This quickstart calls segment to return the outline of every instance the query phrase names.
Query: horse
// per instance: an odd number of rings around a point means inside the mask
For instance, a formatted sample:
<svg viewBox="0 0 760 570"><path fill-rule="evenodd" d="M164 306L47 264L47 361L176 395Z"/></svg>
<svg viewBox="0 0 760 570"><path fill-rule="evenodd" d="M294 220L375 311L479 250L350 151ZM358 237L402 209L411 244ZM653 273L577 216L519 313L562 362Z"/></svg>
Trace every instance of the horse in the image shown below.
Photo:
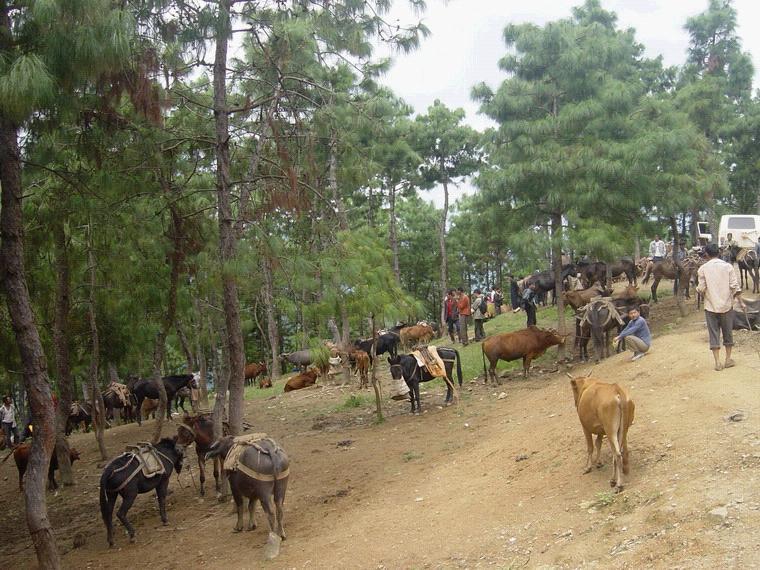
<svg viewBox="0 0 760 570"><path fill-rule="evenodd" d="M189 387L183 387L178 390L175 396L174 405L175 411L179 412L180 407L182 409L183 413L187 413L184 407L185 401L189 398L191 398L191 392Z"/></svg>
<svg viewBox="0 0 760 570"><path fill-rule="evenodd" d="M554 291L555 287L554 275L553 271L544 271L532 275L523 280L523 289L528 287L534 283L537 285L537 295L545 297L547 292ZM561 277L562 283L570 276L574 276L577 272L577 267L573 264L567 264L562 266ZM556 293L555 293L553 302L556 302Z"/></svg>
<svg viewBox="0 0 760 570"><path fill-rule="evenodd" d="M689 286L692 275L696 272L696 268L689 260L685 260L675 266L672 259L667 259L648 264L642 280L645 285L653 275L654 279L651 287L652 299L653 302L658 302L657 293L657 289L662 278L673 279L678 279L679 288L683 293L685 298L689 298Z"/></svg>
<svg viewBox="0 0 760 570"><path fill-rule="evenodd" d="M256 502L260 501L263 509L268 518L270 533L278 535L282 540L286 538L283 527L283 505L289 477L289 460L285 452L271 439L265 438L245 447L239 458L240 468L232 471L226 470L231 490L237 509L237 521L233 531L238 532L243 531L244 513L244 499L248 497L249 524L247 530L256 530L255 516L254 518ZM226 436L213 444L210 451L206 454L206 458L224 459L228 454L234 445L234 437Z"/></svg>
<svg viewBox="0 0 760 570"><path fill-rule="evenodd" d="M120 413L123 421L131 422L135 420L134 411L135 400L133 394L129 393L126 405L115 391L107 389L102 394L106 412L105 416L108 421L114 421L114 410L117 409L122 410Z"/></svg>
<svg viewBox="0 0 760 570"><path fill-rule="evenodd" d="M195 443L197 457L200 475L200 495L205 497L205 471L206 455L209 451L214 441L214 428L213 419L210 414L202 414L195 416L185 414L182 419L182 423L178 425L177 431L178 443L185 446ZM217 496L221 496L221 482L220 478L221 466L221 458L215 457L213 463L213 471ZM226 428L223 434L227 435Z"/></svg>
<svg viewBox="0 0 760 570"><path fill-rule="evenodd" d="M178 391L184 387L197 388L197 381L195 375L189 374L165 376L162 379L166 391L167 401L166 409L167 419L171 420L171 411L173 399ZM141 426L142 418L142 403L145 398L159 399L158 391L152 379L140 379L134 385L132 392L135 396L137 400L137 423Z"/></svg>
<svg viewBox="0 0 760 570"><path fill-rule="evenodd" d="M621 275L625 275L630 286L637 286L637 267L631 258L624 258L619 259L617 262L610 265L610 270L612 278L615 278Z"/></svg>
<svg viewBox="0 0 760 570"><path fill-rule="evenodd" d="M421 413L419 383L435 379L425 368L420 368L415 357L411 355L396 355L387 359L390 365L391 374L394 380L404 379L410 390L411 413ZM454 360L456 361L459 387L462 387L462 378L461 361L458 351L452 348L444 347L438 347L438 352L445 365L446 377L444 377L447 387L447 392L445 400L445 404L451 403L453 394L453 379L452 372Z"/></svg>
<svg viewBox="0 0 760 570"><path fill-rule="evenodd" d="M80 424L84 426L84 432L89 431L90 425L92 421L92 405L87 402L81 403L77 401L72 403L71 410L67 420L65 433L68 437L74 429L80 429Z"/></svg>
<svg viewBox="0 0 760 570"><path fill-rule="evenodd" d="M604 262L594 262L582 260L576 262L577 272L581 275L581 280L585 287L590 287L593 283L598 282L603 286L606 286L607 282L607 264Z"/></svg>
<svg viewBox="0 0 760 570"><path fill-rule="evenodd" d="M122 496L122 503L116 515L127 530L131 542L135 542L135 529L127 518L127 514L138 495L155 489L157 497L161 519L164 525L168 524L166 509L166 499L169 481L172 471L181 472L184 454L184 450L176 438L164 438L157 444L153 446L164 469L164 473L147 477L143 474L141 464L134 453L125 453L110 461L104 469L100 479L100 505L101 513L107 532L107 539L110 547L114 546L114 537L112 516L117 497Z"/></svg>
<svg viewBox="0 0 760 570"><path fill-rule="evenodd" d="M731 263L736 262L739 269L740 281L740 286L744 289L749 289L749 279L752 278L753 284L752 290L753 294L760 292L760 273L759 271L760 261L755 249L741 248L737 246L732 246L729 253Z"/></svg>

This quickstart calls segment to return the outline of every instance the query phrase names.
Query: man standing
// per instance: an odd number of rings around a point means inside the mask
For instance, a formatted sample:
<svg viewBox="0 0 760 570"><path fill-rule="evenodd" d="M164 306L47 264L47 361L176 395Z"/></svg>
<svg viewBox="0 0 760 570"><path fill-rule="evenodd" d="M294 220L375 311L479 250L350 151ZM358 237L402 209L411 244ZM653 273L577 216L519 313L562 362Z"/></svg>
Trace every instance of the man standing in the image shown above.
<svg viewBox="0 0 760 570"><path fill-rule="evenodd" d="M454 289L450 289L447 293L447 296L445 302L445 311L448 333L452 342L456 342L455 331L457 334L459 329L458 324L458 319L459 315L458 310L458 304Z"/></svg>
<svg viewBox="0 0 760 570"><path fill-rule="evenodd" d="M536 303L537 293L536 291L537 287L536 283L531 283L530 286L526 287L522 296L522 307L525 311L527 316L527 326L529 327L537 324L536 313Z"/></svg>
<svg viewBox="0 0 760 570"><path fill-rule="evenodd" d="M622 339L626 339L626 347L633 351L632 361L637 360L644 356L649 349L651 344L651 334L646 320L641 316L637 307L631 307L628 312L629 320L627 325L613 341L615 344Z"/></svg>
<svg viewBox="0 0 760 570"><path fill-rule="evenodd" d="M502 307L504 300L502 292L500 287L495 287L493 291L493 298L495 313L495 315L500 315L502 311Z"/></svg>
<svg viewBox="0 0 760 570"><path fill-rule="evenodd" d="M758 260L760 260L760 237L759 237L757 242L755 245L755 252Z"/></svg>
<svg viewBox="0 0 760 570"><path fill-rule="evenodd" d="M661 261L665 258L666 254L666 246L665 242L661 240L660 236L656 233L654 240L650 242L649 251L650 256L654 262Z"/></svg>
<svg viewBox="0 0 760 570"><path fill-rule="evenodd" d="M716 371L735 366L731 356L733 341L732 330L733 326L732 311L734 298L742 305L741 290L733 265L719 259L719 247L712 242L705 247L705 252L709 260L699 268L697 291L705 296L705 316L709 337L709 345L714 357ZM721 332L726 352L725 363L721 365L720 358L720 338Z"/></svg>
<svg viewBox="0 0 760 570"><path fill-rule="evenodd" d="M471 314L470 303L469 297L465 293L462 287L458 287L458 302L459 324L459 334L460 342L465 346L469 345L467 329L467 321Z"/></svg>
<svg viewBox="0 0 760 570"><path fill-rule="evenodd" d="M474 322L475 340L477 342L484 339L485 337L483 325L486 317L486 303L480 289L475 289L472 304L472 314Z"/></svg>
<svg viewBox="0 0 760 570"><path fill-rule="evenodd" d="M19 440L16 421L16 410L9 395L3 398L3 404L0 408L0 421L2 425L2 429L4 434L6 447L10 449L14 444L18 444ZM13 442L11 439L11 434L13 437Z"/></svg>

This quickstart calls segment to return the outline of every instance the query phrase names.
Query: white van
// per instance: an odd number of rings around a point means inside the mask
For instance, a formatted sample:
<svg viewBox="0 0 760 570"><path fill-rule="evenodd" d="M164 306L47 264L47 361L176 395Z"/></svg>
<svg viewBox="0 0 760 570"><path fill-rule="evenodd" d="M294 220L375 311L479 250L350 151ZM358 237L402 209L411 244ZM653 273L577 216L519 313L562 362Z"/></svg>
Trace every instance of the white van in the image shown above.
<svg viewBox="0 0 760 570"><path fill-rule="evenodd" d="M740 247L751 248L755 246L760 235L760 216L756 215L725 215L721 217L719 229L719 245L723 245L727 239L728 234L732 234L733 238Z"/></svg>
<svg viewBox="0 0 760 570"><path fill-rule="evenodd" d="M697 224L698 233L697 238L697 244L704 246L712 241L712 236L708 221L698 221Z"/></svg>

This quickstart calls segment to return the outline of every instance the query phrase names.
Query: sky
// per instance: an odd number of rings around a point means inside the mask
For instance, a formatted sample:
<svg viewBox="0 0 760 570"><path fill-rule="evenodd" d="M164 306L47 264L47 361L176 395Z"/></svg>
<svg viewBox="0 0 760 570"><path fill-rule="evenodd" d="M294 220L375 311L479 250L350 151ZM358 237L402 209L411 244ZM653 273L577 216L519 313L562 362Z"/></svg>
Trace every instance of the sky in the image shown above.
<svg viewBox="0 0 760 570"><path fill-rule="evenodd" d="M381 81L413 107L417 113L423 113L438 98L450 108L463 108L467 115L466 122L481 131L489 125L488 119L477 114L478 105L470 99L471 88L482 81L495 89L506 76L498 68L498 61L506 52L502 37L503 28L509 23L531 22L540 25L570 16L572 7L581 4L583 0L428 0L427 10L418 16L405 5L405 0L397 0L388 20L404 24L421 20L432 32L413 53L393 55L395 64ZM603 8L617 13L619 28L635 28L637 41L644 45L647 57L662 55L665 65L681 65L685 60L689 38L683 27L688 18L705 10L709 0L602 0ZM738 30L744 50L752 53L755 69L760 70L760 35L751 34L752 28L760 18L760 3L755 0L735 0L734 5L738 14ZM466 182L451 191L452 199L476 190ZM427 195L439 208L443 203L442 189L435 189Z"/></svg>

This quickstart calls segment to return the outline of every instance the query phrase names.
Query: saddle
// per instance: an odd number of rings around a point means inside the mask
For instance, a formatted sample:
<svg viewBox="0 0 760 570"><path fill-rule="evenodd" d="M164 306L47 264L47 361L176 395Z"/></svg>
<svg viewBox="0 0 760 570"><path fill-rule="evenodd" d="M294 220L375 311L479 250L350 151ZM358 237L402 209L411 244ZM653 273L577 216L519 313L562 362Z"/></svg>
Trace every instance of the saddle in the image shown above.
<svg viewBox="0 0 760 570"><path fill-rule="evenodd" d="M251 478L262 481L275 481L275 475L260 473L245 465L241 460L243 453L250 447L256 449L259 453L271 456L274 453L278 453L282 450L275 442L264 433L254 433L235 437L233 441L233 445L224 460L223 468L227 471L239 471ZM289 476L289 468L285 470L277 474L276 479L279 480ZM260 445L264 441L271 443L271 449Z"/></svg>
<svg viewBox="0 0 760 570"><path fill-rule="evenodd" d="M136 445L130 445L126 447L126 452L130 454L136 458L142 471L144 476L150 478L155 476L164 474L166 470L164 464L161 460L156 449L149 442L141 442Z"/></svg>
<svg viewBox="0 0 760 570"><path fill-rule="evenodd" d="M422 368L425 368L432 377L445 377L447 376L444 363L435 346L429 346L427 347L421 347L417 350L411 353L417 361L418 365Z"/></svg>
<svg viewBox="0 0 760 570"><path fill-rule="evenodd" d="M608 317L601 327L606 327L612 319L615 319L618 324L622 326L624 322L617 308L612 301L611 297L597 297L593 299L586 305L578 309L576 316L581 325L588 323L590 326L589 315L592 308L597 308L606 307L608 310Z"/></svg>
<svg viewBox="0 0 760 570"><path fill-rule="evenodd" d="M110 394L114 394L121 402L123 406L127 406L130 404L129 399L130 392L125 384L121 384L116 382L112 382L107 388L104 393L104 396Z"/></svg>

